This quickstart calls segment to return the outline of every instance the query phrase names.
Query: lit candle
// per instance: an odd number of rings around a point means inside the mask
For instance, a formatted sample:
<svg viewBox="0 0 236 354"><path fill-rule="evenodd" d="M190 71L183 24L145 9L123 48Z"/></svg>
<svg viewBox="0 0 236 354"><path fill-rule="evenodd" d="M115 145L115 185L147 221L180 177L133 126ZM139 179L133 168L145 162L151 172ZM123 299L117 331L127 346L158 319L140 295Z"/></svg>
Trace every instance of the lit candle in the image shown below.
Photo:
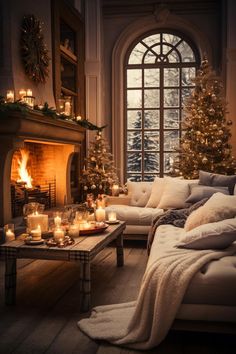
<svg viewBox="0 0 236 354"><path fill-rule="evenodd" d="M33 214L31 214L27 216L27 225L30 231L37 228L38 224L40 226L41 230L41 232L45 232L48 231L48 215L43 214L39 214L36 212Z"/></svg>
<svg viewBox="0 0 236 354"><path fill-rule="evenodd" d="M115 221L116 221L116 212L112 212L114 211L108 213L108 221L112 222Z"/></svg>
<svg viewBox="0 0 236 354"><path fill-rule="evenodd" d="M80 121L82 118L80 115L76 117L76 121Z"/></svg>
<svg viewBox="0 0 236 354"><path fill-rule="evenodd" d="M32 90L31 89L27 89L26 94L26 96L32 96Z"/></svg>
<svg viewBox="0 0 236 354"><path fill-rule="evenodd" d="M64 239L65 234L64 230L63 230L59 228L58 228L54 230L53 234L54 238L56 241L60 241Z"/></svg>
<svg viewBox="0 0 236 354"><path fill-rule="evenodd" d="M112 196L119 196L119 185L113 185L112 188Z"/></svg>
<svg viewBox="0 0 236 354"><path fill-rule="evenodd" d="M104 209L100 207L96 210L95 215L96 215L96 219L99 223L100 222L105 220L105 209Z"/></svg>
<svg viewBox="0 0 236 354"><path fill-rule="evenodd" d="M61 223L61 221L62 221L60 216L56 216L55 218L54 216L54 222L56 226L56 227L60 227Z"/></svg>
<svg viewBox="0 0 236 354"><path fill-rule="evenodd" d="M32 240L35 241L41 240L41 228L39 224L36 229L31 230L31 233L30 231L32 238Z"/></svg>
<svg viewBox="0 0 236 354"><path fill-rule="evenodd" d="M91 228L91 226L90 222L85 222L83 226L85 231L86 230L87 230Z"/></svg>
<svg viewBox="0 0 236 354"><path fill-rule="evenodd" d="M73 224L69 226L69 228L68 233L70 237L78 237L79 235L79 231L80 229L79 224Z"/></svg>
<svg viewBox="0 0 236 354"><path fill-rule="evenodd" d="M9 242L15 240L15 236L14 232L10 229L8 229L5 234L5 238L6 242Z"/></svg>
<svg viewBox="0 0 236 354"><path fill-rule="evenodd" d="M23 100L24 98L25 95L26 97L26 90L25 89L21 89L19 92L20 100Z"/></svg>
<svg viewBox="0 0 236 354"><path fill-rule="evenodd" d="M65 108L64 113L66 116L70 116L71 114L71 105L70 101L65 101Z"/></svg>
<svg viewBox="0 0 236 354"><path fill-rule="evenodd" d="M6 98L7 102L14 102L14 91L10 90L8 90L6 94Z"/></svg>

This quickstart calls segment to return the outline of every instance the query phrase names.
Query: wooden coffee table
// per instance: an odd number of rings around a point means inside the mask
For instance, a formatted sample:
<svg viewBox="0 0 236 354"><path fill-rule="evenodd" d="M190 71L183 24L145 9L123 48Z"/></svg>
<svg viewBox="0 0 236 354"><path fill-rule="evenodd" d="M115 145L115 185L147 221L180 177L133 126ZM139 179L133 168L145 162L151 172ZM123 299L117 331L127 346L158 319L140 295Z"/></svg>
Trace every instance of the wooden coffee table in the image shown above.
<svg viewBox="0 0 236 354"><path fill-rule="evenodd" d="M0 245L0 256L5 259L5 304L10 305L15 304L16 298L16 278L17 274L16 269L16 264L17 258L38 259L52 260L73 261L80 263L80 305L81 311L85 312L90 309L91 295L91 277L90 270L91 260L110 243L114 240L116 240L117 261L117 267L123 266L124 262L123 251L123 232L125 228L125 222L121 221L119 224L111 225L102 233L91 236L82 236L75 239L75 243L72 245L64 248L50 247L44 244L38 245L27 245L19 238L16 240Z"/></svg>

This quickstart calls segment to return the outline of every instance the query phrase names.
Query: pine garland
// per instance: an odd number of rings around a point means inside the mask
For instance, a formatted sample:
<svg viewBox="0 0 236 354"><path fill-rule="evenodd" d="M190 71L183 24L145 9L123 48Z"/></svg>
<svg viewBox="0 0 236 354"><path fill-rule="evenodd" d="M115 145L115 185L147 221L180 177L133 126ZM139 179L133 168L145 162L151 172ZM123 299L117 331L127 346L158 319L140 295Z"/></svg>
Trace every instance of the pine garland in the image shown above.
<svg viewBox="0 0 236 354"><path fill-rule="evenodd" d="M0 96L0 118L4 118L11 112L20 112L23 114L31 112L40 112L44 115L53 119L66 120L66 121L75 123L86 129L91 130L102 131L106 126L106 125L99 127L90 122L86 119L82 120L76 120L72 116L68 116L63 114L59 114L53 107L49 107L48 103L46 101L41 109L38 105L34 106L34 109L29 108L27 104L19 100L11 103L12 102L5 102L5 98L2 96Z"/></svg>

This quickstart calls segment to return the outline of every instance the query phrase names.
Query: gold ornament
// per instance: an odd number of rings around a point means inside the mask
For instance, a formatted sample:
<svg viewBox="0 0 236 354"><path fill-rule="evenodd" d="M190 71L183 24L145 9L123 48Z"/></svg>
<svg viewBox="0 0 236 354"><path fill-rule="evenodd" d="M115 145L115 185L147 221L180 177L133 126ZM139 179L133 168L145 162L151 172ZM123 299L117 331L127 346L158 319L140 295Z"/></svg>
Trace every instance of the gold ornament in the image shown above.
<svg viewBox="0 0 236 354"><path fill-rule="evenodd" d="M227 123L228 126L232 125L232 120L228 120Z"/></svg>
<svg viewBox="0 0 236 354"><path fill-rule="evenodd" d="M203 157L202 162L204 164L206 164L208 161L207 157Z"/></svg>
<svg viewBox="0 0 236 354"><path fill-rule="evenodd" d="M91 189L96 189L96 185L93 184L91 187Z"/></svg>
<svg viewBox="0 0 236 354"><path fill-rule="evenodd" d="M86 191L87 189L88 191L88 187L85 185L83 189Z"/></svg>
<svg viewBox="0 0 236 354"><path fill-rule="evenodd" d="M210 115L214 115L215 114L215 110L212 108L208 110L208 111Z"/></svg>

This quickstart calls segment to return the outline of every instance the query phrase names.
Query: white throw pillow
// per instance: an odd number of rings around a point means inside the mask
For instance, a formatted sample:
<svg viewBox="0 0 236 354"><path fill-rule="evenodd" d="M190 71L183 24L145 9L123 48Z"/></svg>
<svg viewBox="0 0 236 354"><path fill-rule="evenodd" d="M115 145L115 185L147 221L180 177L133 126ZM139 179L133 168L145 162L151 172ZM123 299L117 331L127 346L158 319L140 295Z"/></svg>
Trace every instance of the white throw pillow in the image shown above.
<svg viewBox="0 0 236 354"><path fill-rule="evenodd" d="M168 177L164 177L164 187L160 202L157 207L163 209L180 208L184 208L188 205L185 202L185 201L189 195L190 191L189 190L189 185L190 181L181 179Z"/></svg>
<svg viewBox="0 0 236 354"><path fill-rule="evenodd" d="M201 225L222 220L231 218L236 216L236 196L229 195L225 195L221 193L215 193L204 205L193 212L189 215L185 223L184 229L187 231L191 230Z"/></svg>
<svg viewBox="0 0 236 354"><path fill-rule="evenodd" d="M151 193L150 197L146 205L146 207L156 208L158 205L161 199L162 194L164 189L165 181L165 179L163 178L156 177L153 182L152 186Z"/></svg>
<svg viewBox="0 0 236 354"><path fill-rule="evenodd" d="M227 247L236 240L236 218L230 218L232 219L227 219L220 221L201 225L186 233L180 244L177 245L177 247L194 249L223 249Z"/></svg>
<svg viewBox="0 0 236 354"><path fill-rule="evenodd" d="M131 198L130 203L130 205L134 206L145 207L150 197L151 193L152 183L154 182L133 182L129 181L127 182L128 194Z"/></svg>
<svg viewBox="0 0 236 354"><path fill-rule="evenodd" d="M213 194L211 198L206 202L205 206L209 207L214 206L220 206L223 208L226 206L232 207L236 206L236 195L226 195L222 193L218 192L214 194Z"/></svg>

